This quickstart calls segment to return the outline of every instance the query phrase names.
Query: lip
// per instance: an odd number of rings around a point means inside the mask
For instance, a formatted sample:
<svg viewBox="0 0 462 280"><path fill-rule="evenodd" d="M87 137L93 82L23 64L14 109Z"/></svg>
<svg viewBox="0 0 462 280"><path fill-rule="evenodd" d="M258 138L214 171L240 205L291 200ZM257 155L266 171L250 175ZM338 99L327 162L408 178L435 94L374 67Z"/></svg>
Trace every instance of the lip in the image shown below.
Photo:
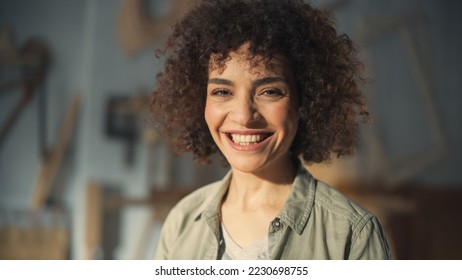
<svg viewBox="0 0 462 280"><path fill-rule="evenodd" d="M228 130L226 131L222 131L223 136L224 136L229 144L234 150L241 151L257 151L261 150L269 143L272 138L274 134L274 132L265 131L253 130L238 131L236 130ZM269 136L267 137L262 141L256 144L252 144L247 146L243 146L238 144L234 142L230 139L229 134L249 135L258 134L269 134Z"/></svg>
<svg viewBox="0 0 462 280"><path fill-rule="evenodd" d="M271 134L275 133L273 131L261 130L223 130L220 132L227 134L237 134L244 135L261 134Z"/></svg>

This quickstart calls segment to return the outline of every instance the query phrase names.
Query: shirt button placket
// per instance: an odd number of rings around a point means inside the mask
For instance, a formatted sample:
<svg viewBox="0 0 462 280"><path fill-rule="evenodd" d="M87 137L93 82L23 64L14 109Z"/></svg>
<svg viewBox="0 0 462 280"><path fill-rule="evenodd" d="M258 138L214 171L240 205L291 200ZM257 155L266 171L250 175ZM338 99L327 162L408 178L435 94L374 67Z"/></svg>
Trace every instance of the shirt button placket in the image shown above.
<svg viewBox="0 0 462 280"><path fill-rule="evenodd" d="M278 230L281 226L281 223L279 219L277 218L273 221L272 225L273 223L273 226L274 230Z"/></svg>

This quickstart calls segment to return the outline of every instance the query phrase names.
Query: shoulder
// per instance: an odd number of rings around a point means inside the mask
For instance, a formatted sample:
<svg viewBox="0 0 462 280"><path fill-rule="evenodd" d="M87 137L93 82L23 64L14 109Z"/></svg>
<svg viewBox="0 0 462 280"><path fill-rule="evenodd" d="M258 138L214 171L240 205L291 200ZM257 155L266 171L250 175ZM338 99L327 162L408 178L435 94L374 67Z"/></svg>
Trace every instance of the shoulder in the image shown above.
<svg viewBox="0 0 462 280"><path fill-rule="evenodd" d="M173 257L172 253L181 251L189 248L191 254L197 254L197 248L192 245L195 241L190 241L204 235L205 225L203 222L197 222L203 213L214 204L214 202L220 199L220 195L224 191L226 184L225 179L210 184L202 187L194 191L182 199L172 208L163 224L156 251L155 259L169 259ZM189 244L187 247L185 244Z"/></svg>
<svg viewBox="0 0 462 280"><path fill-rule="evenodd" d="M365 223L374 217L370 212L355 202L346 197L338 191L322 181L315 179L316 190L315 199L315 205L324 210L332 214L348 220L353 224L357 224L361 222Z"/></svg>
<svg viewBox="0 0 462 280"><path fill-rule="evenodd" d="M309 173L307 169L302 167L299 173L299 180L297 180L298 192L303 192L308 201L308 208L312 217L316 217L325 224L331 224L336 228L343 227L352 231L353 237L361 231L366 224L373 222L377 218L367 210L355 202L345 196L335 189L324 182L315 178Z"/></svg>
<svg viewBox="0 0 462 280"><path fill-rule="evenodd" d="M324 182L313 177L306 168L302 165L299 169L297 176L294 183L294 192L298 195L294 196L299 198L294 201L300 201L300 199L305 199L307 210L316 212L318 214L326 215L343 220L347 220L352 223L356 223L360 220L373 218L373 216L370 212L356 203L349 199L332 187Z"/></svg>
<svg viewBox="0 0 462 280"><path fill-rule="evenodd" d="M179 201L171 210L168 217L173 216L179 216L177 215L185 216L189 215L194 216L200 215L201 211L205 208L218 193L224 182L220 180L204 186L199 188L186 196ZM166 219L169 220L169 218Z"/></svg>
<svg viewBox="0 0 462 280"><path fill-rule="evenodd" d="M294 228L297 232L301 232L308 222L311 224L315 221L319 223L316 227L324 228L330 225L337 229L341 226L345 230L356 232L360 230L373 216L370 212L349 199L339 192L325 183L314 178L304 166L300 166L293 185L293 190L286 203L283 216L287 216L287 220Z"/></svg>
<svg viewBox="0 0 462 280"><path fill-rule="evenodd" d="M316 180L316 192L314 205L314 209L322 213L321 215L326 219L325 223L332 228L335 228L337 232L342 231L351 232L350 238L350 245L348 258L357 259L389 259L390 255L389 248L381 225L377 218L371 213L360 205L349 199L339 192L322 181ZM340 227L344 227L343 231Z"/></svg>
<svg viewBox="0 0 462 280"><path fill-rule="evenodd" d="M189 221L194 220L196 216L200 215L202 209L205 208L207 199L211 197L216 190L219 185L220 185L220 181L215 182L199 188L189 194L176 203L174 207L170 211L165 220L163 226L164 230L172 230L177 227L180 227Z"/></svg>
<svg viewBox="0 0 462 280"><path fill-rule="evenodd" d="M231 175L231 172L227 172L229 173L221 180L209 184L199 188L180 200L171 210L164 223L164 228L169 228L175 231L175 229L182 228L196 220L206 211L217 211L216 207L221 201L222 197L227 189Z"/></svg>

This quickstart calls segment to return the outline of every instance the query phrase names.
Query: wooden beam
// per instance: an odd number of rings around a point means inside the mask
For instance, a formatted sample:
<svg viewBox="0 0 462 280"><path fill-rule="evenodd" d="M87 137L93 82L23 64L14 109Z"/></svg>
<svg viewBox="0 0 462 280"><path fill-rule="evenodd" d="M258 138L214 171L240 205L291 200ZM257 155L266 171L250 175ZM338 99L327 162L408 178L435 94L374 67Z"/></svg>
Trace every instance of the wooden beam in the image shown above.
<svg viewBox="0 0 462 280"><path fill-rule="evenodd" d="M80 97L76 95L71 102L68 110L61 127L55 146L50 151L49 156L43 159L40 165L35 186L33 195L31 201L32 209L38 209L43 207L50 193L52 186L61 166L62 161L71 138L78 115L78 111L80 106Z"/></svg>
<svg viewBox="0 0 462 280"><path fill-rule="evenodd" d="M96 258L96 253L98 249L101 245L102 234L103 212L103 187L99 183L93 182L89 182L86 187L86 193L85 226L85 245L86 247L85 258L89 260Z"/></svg>

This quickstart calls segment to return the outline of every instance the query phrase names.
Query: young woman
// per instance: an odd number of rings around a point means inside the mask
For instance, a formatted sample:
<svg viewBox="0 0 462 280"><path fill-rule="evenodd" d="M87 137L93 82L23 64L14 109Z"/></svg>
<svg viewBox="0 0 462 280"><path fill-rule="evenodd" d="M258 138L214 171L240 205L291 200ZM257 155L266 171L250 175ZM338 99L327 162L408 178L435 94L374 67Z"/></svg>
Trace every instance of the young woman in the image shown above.
<svg viewBox="0 0 462 280"><path fill-rule="evenodd" d="M300 0L203 0L191 9L175 26L163 52L166 57L165 70L157 76L157 85L152 95L152 109L163 131L172 141L179 152L192 152L199 161L207 162L211 154L218 152L223 155L230 167L230 171L222 180L198 189L177 204L166 219L157 249L156 259L389 259L389 250L380 225L375 217L308 173L301 162L322 162L332 155L339 156L353 153L358 131L358 122L367 114L359 86L360 76L360 65L356 59L350 38L337 34L330 17Z"/></svg>

